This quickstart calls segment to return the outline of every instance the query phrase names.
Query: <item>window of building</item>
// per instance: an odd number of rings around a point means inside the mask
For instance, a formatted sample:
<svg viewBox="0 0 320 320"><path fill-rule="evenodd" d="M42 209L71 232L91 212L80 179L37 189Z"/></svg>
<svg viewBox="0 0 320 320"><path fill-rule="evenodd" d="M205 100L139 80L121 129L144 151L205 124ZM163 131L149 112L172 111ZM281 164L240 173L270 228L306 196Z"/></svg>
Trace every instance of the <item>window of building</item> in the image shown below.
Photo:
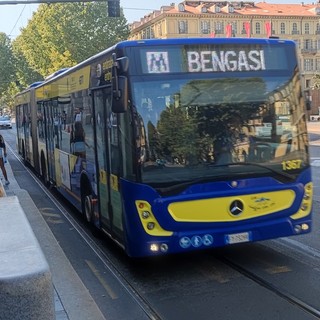
<svg viewBox="0 0 320 320"><path fill-rule="evenodd" d="M183 3L181 3L178 5L178 9L180 12L184 12L185 11L185 7Z"/></svg>
<svg viewBox="0 0 320 320"><path fill-rule="evenodd" d="M320 58L317 58L316 61L316 71L320 71Z"/></svg>
<svg viewBox="0 0 320 320"><path fill-rule="evenodd" d="M306 79L306 85L305 83L306 88L309 88L310 86L310 79Z"/></svg>
<svg viewBox="0 0 320 320"><path fill-rule="evenodd" d="M162 31L161 24L158 24L157 27L157 36L160 37L162 36Z"/></svg>
<svg viewBox="0 0 320 320"><path fill-rule="evenodd" d="M292 26L292 34L299 34L297 23L293 23Z"/></svg>
<svg viewBox="0 0 320 320"><path fill-rule="evenodd" d="M286 32L285 23L282 22L280 25L280 34L285 34Z"/></svg>
<svg viewBox="0 0 320 320"><path fill-rule="evenodd" d="M316 34L320 34L320 24L318 23L317 22L316 29Z"/></svg>
<svg viewBox="0 0 320 320"><path fill-rule="evenodd" d="M304 71L313 71L313 59L304 59Z"/></svg>
<svg viewBox="0 0 320 320"><path fill-rule="evenodd" d="M309 34L310 32L310 27L309 23L305 23L305 31L304 29L305 33L305 34Z"/></svg>
<svg viewBox="0 0 320 320"><path fill-rule="evenodd" d="M148 27L146 29L146 38L149 39L151 38L151 29L152 28Z"/></svg>
<svg viewBox="0 0 320 320"><path fill-rule="evenodd" d="M238 32L237 27L237 23L235 22L230 23L232 24L232 36L235 37Z"/></svg>
<svg viewBox="0 0 320 320"><path fill-rule="evenodd" d="M224 23L222 22L215 22L215 33L218 34L223 34L224 32Z"/></svg>
<svg viewBox="0 0 320 320"><path fill-rule="evenodd" d="M304 49L312 49L312 40L310 39L305 39L304 42Z"/></svg>
<svg viewBox="0 0 320 320"><path fill-rule="evenodd" d="M200 25L201 31L201 33L204 34L209 34L210 32L210 21L201 21L201 27Z"/></svg>
<svg viewBox="0 0 320 320"><path fill-rule="evenodd" d="M259 34L261 33L261 24L258 22L257 21L255 25L255 30L256 32L254 33Z"/></svg>
<svg viewBox="0 0 320 320"><path fill-rule="evenodd" d="M242 24L241 34L246 34L245 23L244 21Z"/></svg>
<svg viewBox="0 0 320 320"><path fill-rule="evenodd" d="M216 13L220 13L221 11L221 9L219 5L213 5L214 9L215 14Z"/></svg>
<svg viewBox="0 0 320 320"><path fill-rule="evenodd" d="M185 34L188 33L188 22L186 21L179 21L178 24L178 30L179 32L177 33L181 34Z"/></svg>

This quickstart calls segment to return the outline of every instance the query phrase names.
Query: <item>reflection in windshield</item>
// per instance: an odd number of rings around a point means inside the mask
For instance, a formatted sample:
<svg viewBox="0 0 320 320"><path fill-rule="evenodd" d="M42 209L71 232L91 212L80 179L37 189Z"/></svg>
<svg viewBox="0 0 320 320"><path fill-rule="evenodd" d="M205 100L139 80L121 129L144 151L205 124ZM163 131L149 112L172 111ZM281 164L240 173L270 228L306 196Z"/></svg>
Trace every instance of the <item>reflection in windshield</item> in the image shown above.
<svg viewBox="0 0 320 320"><path fill-rule="evenodd" d="M292 89L300 84L296 76L290 80L284 77L270 78L243 78L170 80L139 82L134 82L134 107L136 108L137 144L142 181L148 183L176 184L181 182L217 176L232 177L237 173L231 165L212 171L212 168L226 164L250 162L264 165L279 171L294 174L299 172L304 166L308 165L306 144L307 138L305 116L303 112L303 99L296 93L301 91ZM241 166L241 173L246 172L251 174L257 171L256 166ZM296 164L290 168L286 165L288 160Z"/></svg>

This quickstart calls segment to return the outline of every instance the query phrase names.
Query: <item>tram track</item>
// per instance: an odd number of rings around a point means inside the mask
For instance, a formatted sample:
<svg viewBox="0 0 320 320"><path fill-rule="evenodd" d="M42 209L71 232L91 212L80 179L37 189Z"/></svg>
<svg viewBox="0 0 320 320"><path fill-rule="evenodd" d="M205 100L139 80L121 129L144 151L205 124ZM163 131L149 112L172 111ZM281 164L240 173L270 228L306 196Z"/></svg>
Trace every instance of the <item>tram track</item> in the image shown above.
<svg viewBox="0 0 320 320"><path fill-rule="evenodd" d="M119 270L110 258L106 252L106 248L99 245L90 233L77 222L53 196L53 200L60 210L73 226L81 235L88 245L96 254L107 269L116 277L119 282L136 302L140 307L149 319L155 320L159 320L163 319L147 300L145 299L143 295L139 294L139 289L135 288L135 285L123 274ZM248 279L249 279L284 300L301 309L310 315L320 319L320 311L304 301L290 293L282 288L279 288L270 282L264 279L248 269L244 268L238 263L225 256L219 255L218 258L224 264ZM35 177L40 184L39 180ZM51 197L52 193L50 193Z"/></svg>
<svg viewBox="0 0 320 320"><path fill-rule="evenodd" d="M79 221L80 215L76 217L70 211L67 207L62 204L53 190L44 186L40 178L36 175L32 169L25 165L17 153L9 145L8 148L24 168L45 194L52 202L63 216L78 233L80 235L87 245L95 254L99 259L105 268L113 276L140 308L147 317L148 319L155 320L160 320L162 319L158 313L152 307L138 292L130 282L117 268L113 261L109 258L105 248L100 245L98 240L92 236L86 227L84 222L82 223Z"/></svg>
<svg viewBox="0 0 320 320"><path fill-rule="evenodd" d="M15 152L9 147L11 151L28 172L41 189L50 199L59 210L59 211L67 220L78 233L102 263L104 267L118 282L122 286L143 312L148 319L156 320L164 319L155 307L148 300L144 294L140 292L140 288L134 282L126 273L121 271L117 266L118 261L112 255L104 245L92 236L79 216L74 217L74 214L59 201L52 190L46 188L30 168L26 167ZM276 295L280 298L302 310L309 315L316 318L320 318L320 311L300 298L281 287L281 288L266 280L248 268L242 266L237 260L229 256L220 253L214 257L228 267L268 291ZM277 247L282 245L277 242Z"/></svg>
<svg viewBox="0 0 320 320"><path fill-rule="evenodd" d="M305 302L301 299L291 294L287 291L282 288L281 289L276 286L270 282L264 279L253 272L243 267L236 262L225 256L220 256L219 258L221 262L222 262L234 270L238 272L242 275L268 290L269 291L277 295L283 299L296 306L313 316L314 316L320 319L320 311L309 304Z"/></svg>

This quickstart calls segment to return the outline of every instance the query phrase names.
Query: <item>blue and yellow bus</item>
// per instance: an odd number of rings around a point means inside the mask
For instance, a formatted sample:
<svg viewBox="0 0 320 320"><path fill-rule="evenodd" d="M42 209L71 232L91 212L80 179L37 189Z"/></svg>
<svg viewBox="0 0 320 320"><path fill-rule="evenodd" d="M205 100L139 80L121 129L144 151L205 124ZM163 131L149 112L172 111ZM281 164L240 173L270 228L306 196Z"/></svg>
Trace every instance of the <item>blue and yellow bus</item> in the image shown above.
<svg viewBox="0 0 320 320"><path fill-rule="evenodd" d="M23 92L16 97L19 154L35 169L45 182L52 185L81 211L94 232L104 233L119 244L130 257L138 257L177 253L309 233L312 226L312 185L306 124L306 110L300 82L300 75L294 42L275 39L202 38L129 41L119 43L72 68L66 70ZM279 112L285 109L286 125L279 127ZM265 134L258 133L264 127Z"/></svg>

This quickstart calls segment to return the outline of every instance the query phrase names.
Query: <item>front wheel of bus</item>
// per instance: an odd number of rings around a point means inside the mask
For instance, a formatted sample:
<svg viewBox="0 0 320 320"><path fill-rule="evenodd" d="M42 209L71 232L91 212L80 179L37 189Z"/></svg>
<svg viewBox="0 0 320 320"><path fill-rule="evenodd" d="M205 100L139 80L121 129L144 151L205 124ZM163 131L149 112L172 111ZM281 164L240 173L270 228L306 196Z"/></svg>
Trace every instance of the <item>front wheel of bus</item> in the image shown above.
<svg viewBox="0 0 320 320"><path fill-rule="evenodd" d="M94 237L101 237L101 231L95 226L94 221L94 216L92 200L92 195L86 195L84 199L83 207L84 213L86 219L89 224L90 230Z"/></svg>
<svg viewBox="0 0 320 320"><path fill-rule="evenodd" d="M91 195L87 195L84 200L84 211L86 219L88 223L92 223L93 214L92 201L92 197Z"/></svg>

